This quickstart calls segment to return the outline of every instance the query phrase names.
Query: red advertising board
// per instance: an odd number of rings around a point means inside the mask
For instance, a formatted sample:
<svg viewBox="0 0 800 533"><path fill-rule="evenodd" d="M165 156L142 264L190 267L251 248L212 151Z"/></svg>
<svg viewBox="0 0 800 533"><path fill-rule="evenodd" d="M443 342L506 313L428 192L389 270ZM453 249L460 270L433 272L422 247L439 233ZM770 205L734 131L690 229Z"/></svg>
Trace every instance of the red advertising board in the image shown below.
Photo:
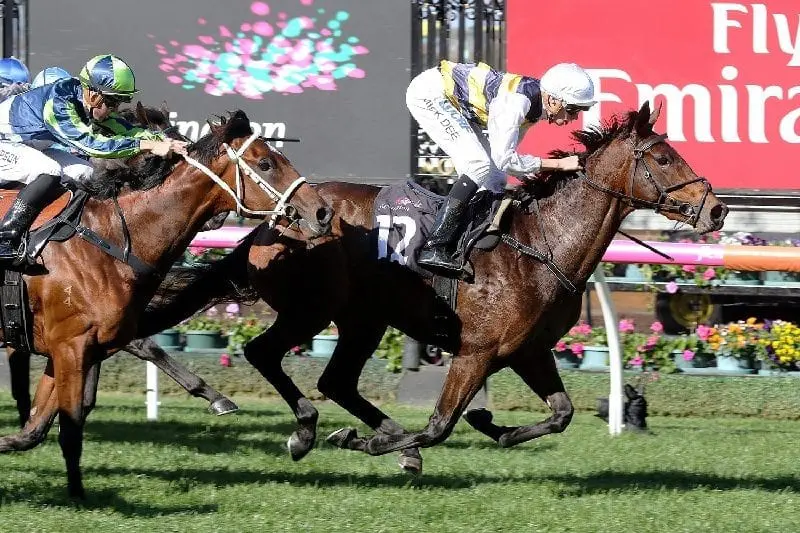
<svg viewBox="0 0 800 533"><path fill-rule="evenodd" d="M552 64L569 61L587 68L594 79L600 103L577 127L637 107L646 100L663 105L657 130L667 132L671 142L698 174L706 175L716 189L800 189L800 5L797 0L772 0L762 3L711 2L707 0L562 0L546 3L527 0L507 0L508 71L538 77ZM538 155L555 147L569 147L568 129L540 123L527 136L521 149Z"/></svg>

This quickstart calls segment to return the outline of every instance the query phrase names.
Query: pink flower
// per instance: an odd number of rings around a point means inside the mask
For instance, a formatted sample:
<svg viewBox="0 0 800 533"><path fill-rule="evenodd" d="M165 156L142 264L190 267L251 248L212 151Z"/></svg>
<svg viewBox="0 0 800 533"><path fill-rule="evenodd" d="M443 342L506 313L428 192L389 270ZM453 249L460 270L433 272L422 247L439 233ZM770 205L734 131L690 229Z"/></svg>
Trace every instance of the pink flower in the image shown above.
<svg viewBox="0 0 800 533"><path fill-rule="evenodd" d="M590 335L592 332L592 327L587 323L580 323L580 324L576 326L576 329L577 333L586 335Z"/></svg>
<svg viewBox="0 0 800 533"><path fill-rule="evenodd" d="M658 321L656 321L651 324L650 329L652 332L657 333L662 333L664 329L662 323Z"/></svg>
<svg viewBox="0 0 800 533"><path fill-rule="evenodd" d="M567 344L563 340L559 340L556 344L555 346L555 350L558 351L563 351L567 350Z"/></svg>
<svg viewBox="0 0 800 533"><path fill-rule="evenodd" d="M226 306L225 310L226 314L230 317L234 317L235 316L239 313L240 309L239 305L235 303L231 303Z"/></svg>
<svg viewBox="0 0 800 533"><path fill-rule="evenodd" d="M231 365L231 359L229 355L224 353L220 355L220 359L219 361L221 366L228 367L232 366Z"/></svg>
<svg viewBox="0 0 800 533"><path fill-rule="evenodd" d="M633 319L622 319L619 323L619 331L622 333L631 333L635 331L635 327Z"/></svg>
<svg viewBox="0 0 800 533"><path fill-rule="evenodd" d="M694 358L695 354L696 353L691 350L688 349L684 350L682 356L685 362L686 361L690 361Z"/></svg>
<svg viewBox="0 0 800 533"><path fill-rule="evenodd" d="M696 270L696 266L694 265L683 265L682 268L683 271L689 273L694 273Z"/></svg>
<svg viewBox="0 0 800 533"><path fill-rule="evenodd" d="M644 359L639 355L638 354L628 362L632 366L640 366L644 363Z"/></svg>
<svg viewBox="0 0 800 533"><path fill-rule="evenodd" d="M582 343L573 343L570 347L571 351L575 354L581 357L584 351L584 347Z"/></svg>
<svg viewBox="0 0 800 533"><path fill-rule="evenodd" d="M712 328L704 325L698 325L696 332L698 337L702 341L707 341L711 333Z"/></svg>
<svg viewBox="0 0 800 533"><path fill-rule="evenodd" d="M188 251L191 255L196 256L201 256L207 252L209 248L200 247L196 246L192 246L188 248Z"/></svg>
<svg viewBox="0 0 800 533"><path fill-rule="evenodd" d="M659 336L657 335L653 335L649 337L648 336L645 347L649 349L654 347L658 344L659 340Z"/></svg>
<svg viewBox="0 0 800 533"><path fill-rule="evenodd" d="M707 281L714 279L716 277L716 273L714 269L715 268L709 267L703 272L703 279Z"/></svg>
<svg viewBox="0 0 800 533"><path fill-rule="evenodd" d="M216 307L212 307L208 309L205 314L209 317L214 317L218 315L218 311Z"/></svg>
<svg viewBox="0 0 800 533"><path fill-rule="evenodd" d="M675 281L671 281L666 284L665 288L668 294L675 294L678 290L679 289L678 285Z"/></svg>

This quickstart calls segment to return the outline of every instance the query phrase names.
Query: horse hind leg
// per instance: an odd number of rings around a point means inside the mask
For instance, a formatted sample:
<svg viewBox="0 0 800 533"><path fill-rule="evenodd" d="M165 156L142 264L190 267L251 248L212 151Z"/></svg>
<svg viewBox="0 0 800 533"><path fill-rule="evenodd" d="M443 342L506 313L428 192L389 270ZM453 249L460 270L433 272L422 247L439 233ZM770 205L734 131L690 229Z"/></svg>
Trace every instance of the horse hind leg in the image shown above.
<svg viewBox="0 0 800 533"><path fill-rule="evenodd" d="M475 429L487 435L503 447L510 447L548 434L563 432L571 421L574 411L573 405L566 392L562 381L558 373L555 361L549 349L525 348L512 356L510 368L521 377L526 384L549 406L553 414L545 420L534 425L514 427L499 426L493 423L493 415L486 409L470 410L463 418Z"/></svg>
<svg viewBox="0 0 800 533"><path fill-rule="evenodd" d="M194 397L203 398L209 402L209 411L216 415L224 415L238 411L238 406L231 400L210 386L201 378L173 358L152 339L148 338L133 340L123 349L140 359L154 364L189 393Z"/></svg>
<svg viewBox="0 0 800 533"><path fill-rule="evenodd" d="M324 395L338 404L377 432L396 435L405 434L404 428L363 397L359 392L357 387L359 378L367 361L379 344L386 329L385 325L371 327L370 325L339 325L339 339L330 360L318 382L317 388ZM401 450L398 463L402 470L414 476L422 473L422 456L417 448ZM354 429L348 428L328 435L327 441L339 447L348 448L352 443L358 450L359 441L350 438L357 435Z"/></svg>
<svg viewBox="0 0 800 533"><path fill-rule="evenodd" d="M7 351L11 382L11 392L18 412L20 427L24 427L30 415L32 405L30 391L30 352L23 350L19 350L7 347Z"/></svg>
<svg viewBox="0 0 800 533"><path fill-rule="evenodd" d="M284 356L291 348L304 342L330 324L329 317L309 317L282 312L271 327L244 346L244 356L277 391L287 403L295 416L298 425L287 442L288 449L293 460L297 461L303 458L313 447L316 440L316 431L318 412L283 369L281 365Z"/></svg>
<svg viewBox="0 0 800 533"><path fill-rule="evenodd" d="M463 346L461 353L469 355L454 357L444 383L443 388L434 411L427 426L422 431L399 434L377 434L370 437L352 437L353 443L350 449L361 449L371 455L382 455L393 451L412 448L430 447L444 441L451 434L454 427L464 410L486 380L492 368L493 352L472 352Z"/></svg>
<svg viewBox="0 0 800 533"><path fill-rule="evenodd" d="M0 453L15 451L25 451L35 447L44 441L53 423L57 410L57 398L52 361L48 361L47 365L38 384L29 417L20 433L0 438Z"/></svg>

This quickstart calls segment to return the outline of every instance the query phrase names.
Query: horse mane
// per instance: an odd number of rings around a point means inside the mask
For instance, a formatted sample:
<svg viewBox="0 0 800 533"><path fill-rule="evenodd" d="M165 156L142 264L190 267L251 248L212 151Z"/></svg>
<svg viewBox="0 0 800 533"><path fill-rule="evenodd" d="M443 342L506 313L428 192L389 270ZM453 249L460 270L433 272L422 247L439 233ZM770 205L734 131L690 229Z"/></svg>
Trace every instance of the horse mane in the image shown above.
<svg viewBox="0 0 800 533"><path fill-rule="evenodd" d="M552 158L562 158L577 155L583 166L589 156L605 147L615 139L628 137L635 127L637 116L637 111L631 111L623 115L615 115L598 126L591 126L583 130L576 130L571 133L572 139L583 145L584 151L576 151L552 150L547 155ZM575 172L569 173L553 171L539 172L543 179L533 180L509 192L509 196L513 199L525 202L529 200L531 196L538 198L545 198L566 187L578 178L579 174Z"/></svg>
<svg viewBox="0 0 800 533"><path fill-rule="evenodd" d="M253 131L249 120L243 111L238 110L228 114L229 118L219 117L220 125L211 127L211 132L199 139L188 147L189 151L204 165L208 165L218 154L223 143L229 143L234 139L251 135Z"/></svg>
<svg viewBox="0 0 800 533"><path fill-rule="evenodd" d="M103 200L135 191L149 190L163 183L167 176L171 174L173 167L183 159L179 156L174 154L168 158L164 158L150 154L143 154L132 158L125 163L116 160L92 159L95 166L95 175L89 184L81 184L94 199ZM188 147L189 152L205 165L209 165L218 154L222 144L236 138L252 134L252 130L249 120L241 109L229 114L228 118L220 117L220 124L211 128L210 132ZM126 108L120 115L126 119L131 118L133 124L136 120L135 111ZM146 112L162 114L158 109L145 107Z"/></svg>

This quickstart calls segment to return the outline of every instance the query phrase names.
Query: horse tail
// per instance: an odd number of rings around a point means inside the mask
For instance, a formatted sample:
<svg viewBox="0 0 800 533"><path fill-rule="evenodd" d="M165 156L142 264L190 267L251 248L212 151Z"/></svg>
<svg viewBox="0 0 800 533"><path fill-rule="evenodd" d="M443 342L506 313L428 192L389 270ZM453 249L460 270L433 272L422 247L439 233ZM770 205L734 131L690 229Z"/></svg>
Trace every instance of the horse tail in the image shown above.
<svg viewBox="0 0 800 533"><path fill-rule="evenodd" d="M196 313L219 303L227 301L247 304L251 304L258 300L258 295L254 289L250 287L247 270L249 252L258 230L254 229L226 256L214 262L187 268L174 268L170 270L140 318L137 334L138 339L150 336L175 325Z"/></svg>

